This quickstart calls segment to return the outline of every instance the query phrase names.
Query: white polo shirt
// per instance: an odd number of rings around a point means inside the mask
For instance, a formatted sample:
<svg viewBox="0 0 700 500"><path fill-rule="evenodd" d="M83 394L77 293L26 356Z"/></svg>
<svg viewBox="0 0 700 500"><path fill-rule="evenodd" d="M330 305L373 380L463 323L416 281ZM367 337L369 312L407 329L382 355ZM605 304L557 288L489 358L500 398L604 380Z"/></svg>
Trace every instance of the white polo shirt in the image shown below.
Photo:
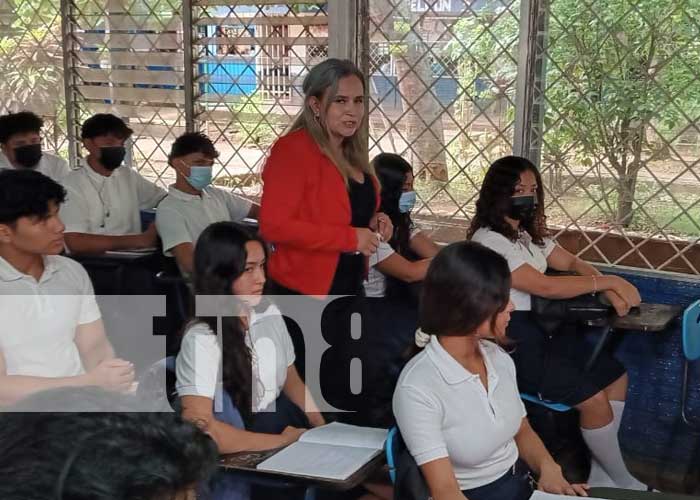
<svg viewBox="0 0 700 500"><path fill-rule="evenodd" d="M374 266L376 265L395 253L394 249L386 242L380 242L377 251L369 257L369 268L366 280L364 282L365 295L368 297L384 297L386 293L386 276ZM410 240L416 235L421 232L421 229L414 225L411 229Z"/></svg>
<svg viewBox="0 0 700 500"><path fill-rule="evenodd" d="M246 218L253 203L232 193L213 186L209 186L202 190L201 195L194 195L183 192L171 185L168 194L158 206L156 213L156 225L163 244L163 251L166 256L172 256L171 250L176 246L183 243L191 243L195 244L201 233L212 223L224 221L231 221L238 222Z"/></svg>
<svg viewBox="0 0 700 500"><path fill-rule="evenodd" d="M37 166L33 169L49 177L55 181L60 183L64 177L72 171L65 160L57 156L50 153L43 152L42 156ZM0 152L0 170L5 169L16 169L14 167L4 153Z"/></svg>
<svg viewBox="0 0 700 500"><path fill-rule="evenodd" d="M490 229L482 227L475 232L471 239L497 252L507 260L511 273L524 264L528 264L543 274L547 268L547 258L556 247L556 243L551 238L545 238L543 247L535 244L527 232L521 231L518 241L513 242L501 234ZM528 293L511 287L510 297L517 311L531 311L531 297Z"/></svg>
<svg viewBox="0 0 700 500"><path fill-rule="evenodd" d="M101 317L90 280L85 270L79 263L63 256L44 256L45 269L38 282L33 277L20 273L6 261L0 257L0 350L5 360L7 374L46 377L69 377L84 373L79 351L74 341L77 326L97 321Z"/></svg>
<svg viewBox="0 0 700 500"><path fill-rule="evenodd" d="M67 199L60 209L60 216L66 227L65 232L112 235L124 235L141 233L140 210L155 208L166 195L164 190L144 178L126 164L116 169L109 177L103 176L92 169L86 162L82 166L65 177L63 183L67 191Z"/></svg>
<svg viewBox="0 0 700 500"><path fill-rule="evenodd" d="M488 392L481 382L479 376L466 370L441 345L436 336L432 336L429 344L406 365L402 371L393 396L393 412L409 451L419 466L447 456L452 464L461 490L474 488L491 483L506 473L518 459L518 450L514 439L527 413L519 396L514 365L509 355L496 345L488 341L481 341L479 345L487 368Z"/></svg>
<svg viewBox="0 0 700 500"><path fill-rule="evenodd" d="M253 361L253 411L261 411L277 399L286 381L287 368L295 362L294 348L279 309L272 304L262 313L253 313L250 320L249 334L245 338L246 344L252 349ZM216 337L208 326L202 323L196 323L188 327L183 338L181 348L176 361L176 386L179 396L200 396L213 399L220 380L219 375L219 367L221 360L221 350Z"/></svg>

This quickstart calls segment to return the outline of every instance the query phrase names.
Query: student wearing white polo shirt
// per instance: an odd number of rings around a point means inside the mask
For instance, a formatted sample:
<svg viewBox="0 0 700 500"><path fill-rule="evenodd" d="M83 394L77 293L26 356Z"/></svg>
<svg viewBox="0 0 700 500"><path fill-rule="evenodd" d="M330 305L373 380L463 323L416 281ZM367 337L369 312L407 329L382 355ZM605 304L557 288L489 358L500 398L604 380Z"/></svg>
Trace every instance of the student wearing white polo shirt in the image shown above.
<svg viewBox="0 0 700 500"><path fill-rule="evenodd" d="M124 144L133 132L120 118L110 114L96 114L82 124L81 137L88 154L81 168L66 176L64 183L68 193L66 202L61 209L61 217L66 226L66 245L72 254L98 254L113 250L152 248L157 245L157 233L154 223L143 233L141 229L140 210L154 209L166 194L164 190L144 178L130 165L122 166L126 153Z"/></svg>
<svg viewBox="0 0 700 500"><path fill-rule="evenodd" d="M71 171L66 161L54 155L42 151L41 142L41 130L44 124L42 119L34 113L25 111L0 116L0 169L32 169L40 172L58 182Z"/></svg>
<svg viewBox="0 0 700 500"><path fill-rule="evenodd" d="M521 390L550 401L565 403L578 409L583 438L592 453L593 465L589 482L594 486L614 486L622 488L643 490L647 487L635 479L627 470L623 460L617 436L624 409L628 381L624 366L607 351L601 352L591 370L584 365L592 353L585 341L583 327L563 328L553 334L544 331L531 313L531 294L552 299L566 299L589 293L602 292L620 316L626 315L630 309L640 303L639 293L634 286L620 277L603 275L591 265L557 245L548 235L544 210L544 192L541 177L535 165L525 158L508 156L495 161L486 173L476 205L476 210L467 236L499 253L507 260L512 278L511 298L516 308L506 334L518 347L513 354ZM575 275L549 276L544 273L549 268Z"/></svg>
<svg viewBox="0 0 700 500"><path fill-rule="evenodd" d="M430 336L427 345L403 369L394 394L393 407L398 426L410 452L420 467L434 500L527 500L532 493L532 487L518 459L522 459L538 477L538 488L554 494L585 495L585 486L568 484L560 469L530 426L518 390L513 362L505 351L486 337L503 340L513 306L509 299L510 275L506 261L493 251L473 242L460 242L444 247L432 261L423 286L419 321L422 331Z"/></svg>
<svg viewBox="0 0 700 500"><path fill-rule="evenodd" d="M219 155L210 139L201 133L187 133L175 139L169 157L169 163L176 173L176 183L170 186L168 194L158 207L156 214L156 225L163 244L164 255L175 257L179 268L184 275L188 275L192 272L194 247L198 238L207 226L215 222L228 221L239 222L246 218L257 218L259 206L228 191L212 186L212 169L215 160Z"/></svg>
<svg viewBox="0 0 700 500"><path fill-rule="evenodd" d="M246 228L231 222L218 222L209 226L201 235L196 245L194 259L194 287L196 295L235 298L237 310L231 310L231 318L222 318L221 344L216 334L217 318L194 318L186 329L177 361L177 390L182 402L183 417L192 421L207 431L217 444L221 453L270 449L283 446L297 440L304 431L301 427L322 425L324 420L294 365L294 349L283 319L276 307L262 303L265 274L266 251L263 242L250 234ZM213 402L218 386L227 392L243 418L245 429L237 428L216 419L213 412ZM267 409L274 403L276 407L274 422L261 411ZM257 421L261 418L269 421L263 426Z"/></svg>
<svg viewBox="0 0 700 500"><path fill-rule="evenodd" d="M106 336L89 277L80 264L59 255L63 249L63 225L58 215L59 206L65 198L65 191L59 184L38 172L23 170L2 170L0 177L0 405L10 404L34 392L62 386L96 385L112 389L124 390L130 387L134 376L132 363L117 359Z"/></svg>
<svg viewBox="0 0 700 500"><path fill-rule="evenodd" d="M401 297L401 290L407 284L421 281L425 275L430 260L440 249L411 219L411 212L415 206L416 196L413 185L414 178L411 165L399 155L390 153L382 153L373 158L372 163L382 186L380 211L387 214L390 218L393 226L393 235L389 242L380 243L376 253L370 256L368 275L364 283L366 297Z"/></svg>

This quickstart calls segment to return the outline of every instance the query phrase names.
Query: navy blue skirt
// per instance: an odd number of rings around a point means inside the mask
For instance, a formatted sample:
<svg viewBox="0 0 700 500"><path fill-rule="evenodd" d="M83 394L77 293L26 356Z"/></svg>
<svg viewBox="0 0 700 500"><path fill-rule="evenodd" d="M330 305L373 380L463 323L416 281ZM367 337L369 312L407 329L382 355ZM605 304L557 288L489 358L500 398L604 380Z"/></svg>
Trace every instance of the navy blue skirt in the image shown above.
<svg viewBox="0 0 700 500"><path fill-rule="evenodd" d="M594 366L587 372L584 367L591 355L593 349L585 340L585 335L590 329L584 326L565 327L551 338L547 337L531 316L530 311L513 311L506 335L513 342L509 349L516 366L518 384L520 391L552 401L574 406L588 399L614 382L626 372L624 366L613 357L609 351L601 352Z"/></svg>
<svg viewBox="0 0 700 500"><path fill-rule="evenodd" d="M528 500L531 496L533 492L532 483L527 468L518 462L514 467L501 477L493 482L480 487L461 491L470 500Z"/></svg>

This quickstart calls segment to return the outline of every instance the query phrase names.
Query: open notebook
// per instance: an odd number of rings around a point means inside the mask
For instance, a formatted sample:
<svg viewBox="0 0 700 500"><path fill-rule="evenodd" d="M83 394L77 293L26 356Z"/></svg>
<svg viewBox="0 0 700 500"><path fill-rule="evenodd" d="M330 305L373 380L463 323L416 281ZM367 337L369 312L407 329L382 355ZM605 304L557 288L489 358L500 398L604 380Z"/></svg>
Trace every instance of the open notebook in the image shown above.
<svg viewBox="0 0 700 500"><path fill-rule="evenodd" d="M257 469L291 475L336 480L345 480L376 456L382 452L387 435L387 430L383 429L354 426L335 422L305 432L298 441L290 445L258 464Z"/></svg>

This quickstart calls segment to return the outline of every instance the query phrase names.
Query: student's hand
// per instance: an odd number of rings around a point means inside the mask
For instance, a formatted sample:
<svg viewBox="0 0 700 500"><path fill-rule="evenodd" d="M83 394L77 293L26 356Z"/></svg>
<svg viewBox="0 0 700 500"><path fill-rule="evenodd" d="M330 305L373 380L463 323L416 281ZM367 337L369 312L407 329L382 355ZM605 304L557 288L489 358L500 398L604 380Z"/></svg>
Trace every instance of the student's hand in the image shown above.
<svg viewBox="0 0 700 500"><path fill-rule="evenodd" d="M393 236L393 225L389 216L384 213L379 212L374 215L370 221L369 226L372 230L379 233L382 237L382 241L389 242Z"/></svg>
<svg viewBox="0 0 700 500"><path fill-rule="evenodd" d="M123 392L129 391L134 381L135 374L133 364L121 359L116 358L103 361L90 371L87 375L90 385L98 386L108 390Z"/></svg>
<svg viewBox="0 0 700 500"><path fill-rule="evenodd" d="M638 306L641 302L641 298L638 290L632 284L621 278L616 276L608 276L613 279L612 291L619 295L622 300L627 304L629 308Z"/></svg>
<svg viewBox="0 0 700 500"><path fill-rule="evenodd" d="M375 232L366 228L355 228L358 242L357 245L357 250L367 257L370 256L376 252L379 244L379 238Z"/></svg>
<svg viewBox="0 0 700 500"><path fill-rule="evenodd" d="M308 412L310 413L306 413L307 418L309 422L312 427L318 427L326 424L325 420L320 412Z"/></svg>
<svg viewBox="0 0 700 500"><path fill-rule="evenodd" d="M281 435L283 439L283 445L287 445L297 441L303 433L307 431L307 429L300 428L296 428L291 426L287 426L282 432Z"/></svg>
<svg viewBox="0 0 700 500"><path fill-rule="evenodd" d="M630 308L629 304L620 297L616 292L610 290L605 292L604 296L610 303L615 310L617 315L621 317L626 316L629 312Z"/></svg>
<svg viewBox="0 0 700 500"><path fill-rule="evenodd" d="M557 464L552 464L541 469L538 484L538 490L553 494L573 496L588 496L587 491L590 487L585 484L570 484L564 477L561 471L561 467Z"/></svg>
<svg viewBox="0 0 700 500"><path fill-rule="evenodd" d="M158 235L156 227L154 223L151 223L148 227L146 231L141 234L141 239L140 243L142 248L147 248L156 247L158 239Z"/></svg>

